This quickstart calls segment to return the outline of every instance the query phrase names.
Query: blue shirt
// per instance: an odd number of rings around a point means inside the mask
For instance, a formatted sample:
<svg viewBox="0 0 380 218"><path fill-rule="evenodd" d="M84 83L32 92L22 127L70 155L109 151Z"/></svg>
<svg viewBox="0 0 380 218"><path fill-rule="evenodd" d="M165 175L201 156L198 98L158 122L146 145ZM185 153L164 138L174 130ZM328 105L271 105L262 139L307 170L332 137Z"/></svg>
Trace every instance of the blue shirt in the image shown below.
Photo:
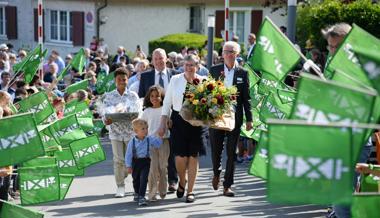
<svg viewBox="0 0 380 218"><path fill-rule="evenodd" d="M141 140L134 136L129 142L127 148L127 150L125 158L125 163L127 167L132 167L132 159L135 158L141 158L150 157L150 154L147 154L148 139L149 137L149 146L157 148L161 147L160 146L163 142L161 138L154 136L148 136ZM135 147L135 152L136 156L134 157L133 147ZM135 142L135 146L133 146L133 141Z"/></svg>

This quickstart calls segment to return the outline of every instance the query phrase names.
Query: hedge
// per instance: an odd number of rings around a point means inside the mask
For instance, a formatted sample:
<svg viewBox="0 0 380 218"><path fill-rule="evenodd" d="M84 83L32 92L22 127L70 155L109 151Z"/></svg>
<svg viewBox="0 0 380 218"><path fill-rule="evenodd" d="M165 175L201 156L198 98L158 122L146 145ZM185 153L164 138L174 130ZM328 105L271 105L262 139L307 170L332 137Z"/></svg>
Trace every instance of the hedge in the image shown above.
<svg viewBox="0 0 380 218"><path fill-rule="evenodd" d="M297 12L297 43L304 48L306 40L310 38L313 44L322 51L326 50L327 43L321 33L321 29L338 22L345 22L351 24L355 23L356 24L370 33L379 38L380 36L380 4L372 4L371 0L363 0L353 1L350 3L346 3L349 1L330 0L326 0L321 3L307 4L302 3L298 5Z"/></svg>
<svg viewBox="0 0 380 218"><path fill-rule="evenodd" d="M153 50L157 48L162 48L168 53L173 51L178 52L179 52L181 48L186 46L189 47L194 47L198 49L201 51L207 39L207 36L205 35L190 33L183 33L179 34L175 34L167 35L155 40L149 41L149 54L152 54ZM219 50L221 46L222 39L220 38L214 38L214 50Z"/></svg>

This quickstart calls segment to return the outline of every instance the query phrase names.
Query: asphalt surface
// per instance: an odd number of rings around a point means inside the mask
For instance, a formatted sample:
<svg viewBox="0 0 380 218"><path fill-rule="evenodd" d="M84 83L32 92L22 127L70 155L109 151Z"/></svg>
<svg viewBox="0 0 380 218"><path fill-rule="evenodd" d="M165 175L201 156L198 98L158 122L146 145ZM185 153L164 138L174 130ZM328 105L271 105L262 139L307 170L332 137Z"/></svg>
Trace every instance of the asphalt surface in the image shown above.
<svg viewBox="0 0 380 218"><path fill-rule="evenodd" d="M183 217L196 218L219 217L293 217L295 218L324 217L325 211L324 207L312 205L278 205L272 204L266 201L266 190L265 181L247 174L248 163L238 164L236 170L234 188L236 196L232 198L222 196L222 188L218 191L214 191L211 185L212 173L212 167L209 148L208 155L200 158L200 165L199 174L197 178L194 191L197 200L193 203L185 203L185 198L178 199L175 194L168 194L166 199L150 203L145 207L138 207L133 200L133 196L132 179L130 175L126 180L126 197L122 198L114 198L116 187L113 175L112 152L110 143L106 138L102 138L102 142L107 155L107 160L86 169L85 176L75 178L65 200L58 202L43 204L37 206L29 207L41 211L45 213L45 218L54 217L66 217L70 218L83 217L92 217L96 218L105 217L153 217L168 218L173 217L178 218Z"/></svg>

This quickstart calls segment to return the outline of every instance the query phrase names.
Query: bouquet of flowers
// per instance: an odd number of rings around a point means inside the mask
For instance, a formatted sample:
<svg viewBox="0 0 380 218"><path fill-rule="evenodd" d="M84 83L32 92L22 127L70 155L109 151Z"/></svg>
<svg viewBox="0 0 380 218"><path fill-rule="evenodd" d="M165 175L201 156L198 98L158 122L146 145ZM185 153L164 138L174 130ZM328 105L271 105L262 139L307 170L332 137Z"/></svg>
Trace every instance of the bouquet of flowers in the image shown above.
<svg viewBox="0 0 380 218"><path fill-rule="evenodd" d="M184 102L180 114L183 118L185 120L194 126L208 126L212 128L227 130L231 131L235 126L233 107L236 103L237 92L237 88L234 86L227 88L221 80L216 80L210 77L201 81L197 78L193 80L193 84L189 85L188 89L184 94Z"/></svg>

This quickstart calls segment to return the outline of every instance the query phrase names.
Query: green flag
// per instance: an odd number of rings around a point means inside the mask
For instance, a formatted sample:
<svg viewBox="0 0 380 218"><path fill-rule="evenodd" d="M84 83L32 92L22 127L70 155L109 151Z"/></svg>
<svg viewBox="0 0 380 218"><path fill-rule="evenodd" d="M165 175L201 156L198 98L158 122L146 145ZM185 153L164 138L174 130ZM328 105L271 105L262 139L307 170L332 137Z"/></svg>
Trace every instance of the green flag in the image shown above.
<svg viewBox="0 0 380 218"><path fill-rule="evenodd" d="M260 124L260 125L256 127L252 135L251 134L251 138L252 138L257 141L259 141L261 134L263 131L267 131L267 124L263 123Z"/></svg>
<svg viewBox="0 0 380 218"><path fill-rule="evenodd" d="M353 196L353 199L351 208L351 212L352 218L372 218L379 217L380 199L380 194L378 193L358 193Z"/></svg>
<svg viewBox="0 0 380 218"><path fill-rule="evenodd" d="M258 144L255 152L253 162L252 160L250 168L248 172L248 173L255 176L262 178L266 180L267 178L267 168L269 160L268 159L268 137L267 132L263 131L261 133L260 139L258 142Z"/></svg>
<svg viewBox="0 0 380 218"><path fill-rule="evenodd" d="M293 90L279 89L277 89L277 94L283 105L284 104L293 103L295 101L296 95L297 92Z"/></svg>
<svg viewBox="0 0 380 218"><path fill-rule="evenodd" d="M97 136L93 135L86 138L75 141L70 144L70 147L74 156L74 159L76 163L78 168L81 169L102 161L106 159L105 153L101 144Z"/></svg>
<svg viewBox="0 0 380 218"><path fill-rule="evenodd" d="M114 90L116 87L114 79L114 72L112 72L107 75L104 73L98 75L96 86L96 90L98 94L103 94L104 92L108 92Z"/></svg>
<svg viewBox="0 0 380 218"><path fill-rule="evenodd" d="M254 108L251 109L252 117L252 124L253 128L247 132L246 127L245 117L244 116L244 121L241 127L241 131L240 135L244 137L253 138L253 135L255 131L256 127L257 127L262 123L259 118L259 113L258 109Z"/></svg>
<svg viewBox="0 0 380 218"><path fill-rule="evenodd" d="M266 17L260 27L260 29L257 37L258 41L255 46L254 53L250 59L251 65L254 70L268 73L275 77L277 81L283 80L287 73L298 63L300 59L300 55L293 45L288 39L273 23L268 17Z"/></svg>
<svg viewBox="0 0 380 218"><path fill-rule="evenodd" d="M79 101L77 99L73 99L73 100L65 104L64 112L64 116L69 116L67 115L75 114L75 110L76 106L77 105Z"/></svg>
<svg viewBox="0 0 380 218"><path fill-rule="evenodd" d="M59 174L60 180L60 200L64 200L71 185L75 175L73 174Z"/></svg>
<svg viewBox="0 0 380 218"><path fill-rule="evenodd" d="M25 113L0 119L0 167L12 165L20 163L34 158L40 156L44 155L44 148L32 113Z"/></svg>
<svg viewBox="0 0 380 218"><path fill-rule="evenodd" d="M86 59L85 58L85 53L83 48L81 48L78 52L73 58L70 64L71 64L71 66L77 70L79 74L82 74L83 68L84 68Z"/></svg>
<svg viewBox="0 0 380 218"><path fill-rule="evenodd" d="M341 44L329 63L325 70L330 72L333 76L332 75L332 80L345 82L347 84L351 84L355 85L358 82L354 82L351 78L360 81L363 87L372 87L372 84L366 73L359 62L359 61L354 52L353 49L360 49L366 51L380 50L380 44L378 39L356 25L354 24L352 29Z"/></svg>
<svg viewBox="0 0 380 218"><path fill-rule="evenodd" d="M93 125L94 123L94 130L93 128L94 134L95 132L98 136L100 135L102 130L105 126L102 120L100 119L96 119L98 120L94 120Z"/></svg>
<svg viewBox="0 0 380 218"><path fill-rule="evenodd" d="M290 87L285 84L281 81L279 81L274 77L270 74L264 72L263 71L262 76L258 85L258 94L262 95L263 96L267 95L270 93L276 93L278 88L279 89L292 90L294 89Z"/></svg>
<svg viewBox="0 0 380 218"><path fill-rule="evenodd" d="M83 102L78 102L75 107L75 114L76 114L78 118L93 118L92 112L90 111L89 107L86 102L82 101Z"/></svg>
<svg viewBox="0 0 380 218"><path fill-rule="evenodd" d="M268 138L269 158L268 172L267 195L269 201L273 203L310 204L350 204L352 196L352 182L353 174L351 144L351 128L311 125L306 122L294 124L273 120L275 121L269 122Z"/></svg>
<svg viewBox="0 0 380 218"><path fill-rule="evenodd" d="M39 124L46 120L47 118L53 114L55 114L55 111L48 98L45 92L38 92L34 94L33 94L27 98L20 101L15 105L19 107L19 109L18 107L19 112L30 112L35 113L35 117L37 124Z"/></svg>
<svg viewBox="0 0 380 218"><path fill-rule="evenodd" d="M326 123L337 122L346 124L363 123L369 123L372 112L372 109L376 99L376 93L369 92L368 90L352 87L332 81L324 81L314 76L306 74L302 74L299 82L298 83L298 91L295 103L290 116L290 119L297 119L306 120L309 122ZM354 159L356 161L366 138L367 130L359 129L353 133L354 140L353 145Z"/></svg>
<svg viewBox="0 0 380 218"><path fill-rule="evenodd" d="M50 166L18 168L20 183L21 205L29 205L60 200L60 185L58 168L55 164Z"/></svg>
<svg viewBox="0 0 380 218"><path fill-rule="evenodd" d="M22 163L22 167L37 167L46 166L57 165L57 161L55 157L45 156L41 156L43 157L38 157Z"/></svg>
<svg viewBox="0 0 380 218"><path fill-rule="evenodd" d="M259 118L262 122L266 123L266 120L270 118L283 119L289 116L290 112L291 112L292 104L283 104L277 94L278 93L272 93L266 96L261 105Z"/></svg>
<svg viewBox="0 0 380 218"><path fill-rule="evenodd" d="M38 53L34 53L31 55L33 55L25 64L23 68L24 74L24 79L26 83L30 83L32 80L37 71L40 64L42 60L46 55L47 53L47 49L45 49L41 54L41 51L38 51Z"/></svg>
<svg viewBox="0 0 380 218"><path fill-rule="evenodd" d="M0 213L0 217L3 218L43 218L44 216L44 214L37 211L32 210L28 208L17 205L7 201L4 201L0 199L0 200L2 203L2 207Z"/></svg>
<svg viewBox="0 0 380 218"><path fill-rule="evenodd" d="M39 127L38 125L39 133L40 134L45 150L45 151L49 151L54 148L58 148L60 146L58 141L55 139L54 134L55 136L55 131L53 128L49 128L49 125L40 125Z"/></svg>
<svg viewBox="0 0 380 218"><path fill-rule="evenodd" d="M86 136L86 135L79 125L76 115L70 115L66 117L53 123L48 127L50 128L54 128L50 131L55 135L53 135L62 147L63 146L67 146L73 141L87 137Z"/></svg>
<svg viewBox="0 0 380 218"><path fill-rule="evenodd" d="M57 81L59 81L63 79L71 69L71 63L69 63L60 73L58 77L57 76Z"/></svg>
<svg viewBox="0 0 380 218"><path fill-rule="evenodd" d="M369 50L361 48L358 48L354 49L356 56L357 56L362 67L370 81L373 87L380 93L380 51L378 50Z"/></svg>
<svg viewBox="0 0 380 218"><path fill-rule="evenodd" d="M78 118L78 122L80 126L83 130L84 131L87 133L92 132L94 128L94 124L92 118L84 117L82 118Z"/></svg>
<svg viewBox="0 0 380 218"><path fill-rule="evenodd" d="M86 90L89 84L89 80L87 79L80 81L73 84L69 86L65 89L65 91L67 94L71 94L81 89Z"/></svg>
<svg viewBox="0 0 380 218"><path fill-rule="evenodd" d="M84 174L84 169L78 169L78 168L74 159L73 153L72 152L70 148L63 148L62 151L55 151L54 154L57 160L59 171L60 174L73 174L76 176L83 176Z"/></svg>

